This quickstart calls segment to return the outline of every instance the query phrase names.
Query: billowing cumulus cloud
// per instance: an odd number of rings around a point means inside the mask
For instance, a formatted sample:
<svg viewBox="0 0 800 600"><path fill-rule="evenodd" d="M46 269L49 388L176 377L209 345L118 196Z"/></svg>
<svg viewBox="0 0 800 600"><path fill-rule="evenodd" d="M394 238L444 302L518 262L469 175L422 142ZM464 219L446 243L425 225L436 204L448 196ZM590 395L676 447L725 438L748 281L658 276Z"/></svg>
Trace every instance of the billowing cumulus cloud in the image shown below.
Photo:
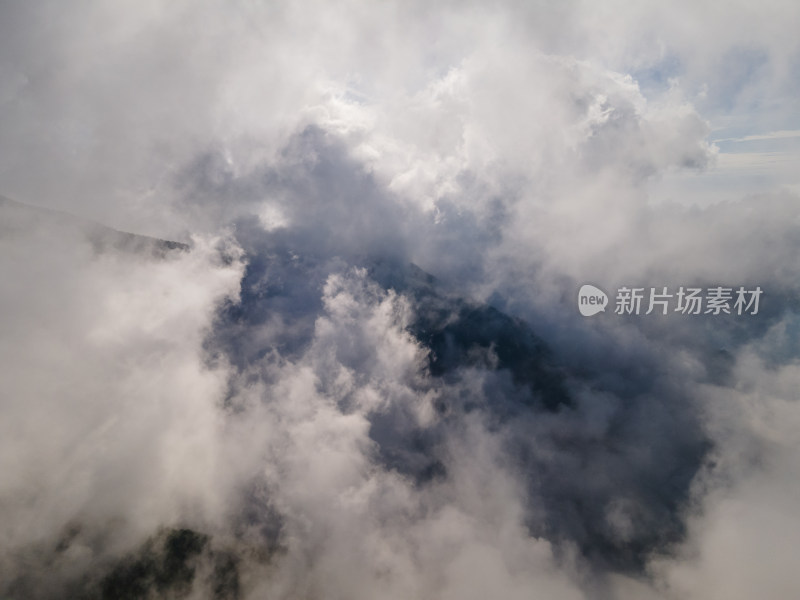
<svg viewBox="0 0 800 600"><path fill-rule="evenodd" d="M12 598L483 598L632 599L792 597L800 588L791 558L800 537L797 381L798 182L790 169L762 167L796 160L798 45L795 4L631 3L391 3L153 2L0 2L0 194L0 310L0 596ZM679 287L762 289L758 314L681 314L673 310ZM616 315L617 289L670 289L670 312L638 315ZM589 318L577 311L577 290L586 282L609 293L607 310Z"/></svg>

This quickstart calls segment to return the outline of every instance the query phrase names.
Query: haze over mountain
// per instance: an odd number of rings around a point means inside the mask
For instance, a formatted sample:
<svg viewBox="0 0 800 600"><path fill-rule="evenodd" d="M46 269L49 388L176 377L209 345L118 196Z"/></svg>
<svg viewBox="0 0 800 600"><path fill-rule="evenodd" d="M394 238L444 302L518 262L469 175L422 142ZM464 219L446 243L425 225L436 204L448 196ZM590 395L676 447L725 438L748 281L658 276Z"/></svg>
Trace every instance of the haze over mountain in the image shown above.
<svg viewBox="0 0 800 600"><path fill-rule="evenodd" d="M700 2L427 3L185 1L102 2L0 2L0 193L0 306L0 598L454 599L729 600L799 597L794 551L800 538L799 208L796 160L800 5L776 0L754 7ZM608 295L606 310L585 318L579 311L578 290L586 283ZM686 289L698 288L705 303L698 315L678 308ZM619 311L625 289L643 291L640 311ZM731 291L727 311L706 310L718 289ZM742 312L734 305L738 288L761 295Z"/></svg>

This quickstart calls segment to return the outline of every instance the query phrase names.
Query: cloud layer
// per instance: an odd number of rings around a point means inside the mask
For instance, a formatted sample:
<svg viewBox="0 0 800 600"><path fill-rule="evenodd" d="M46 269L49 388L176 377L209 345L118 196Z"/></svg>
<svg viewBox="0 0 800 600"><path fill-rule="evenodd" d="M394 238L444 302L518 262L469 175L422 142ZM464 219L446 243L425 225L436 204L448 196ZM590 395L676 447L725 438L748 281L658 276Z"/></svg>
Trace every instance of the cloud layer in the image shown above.
<svg viewBox="0 0 800 600"><path fill-rule="evenodd" d="M789 2L722 7L711 3L473 3L295 4L207 1L196 3L7 2L0 5L0 193L40 208L0 199L0 374L0 593L11 598L103 597L292 598L560 598L627 599L792 597L800 586L790 558L800 536L797 481L798 195L784 180L759 179L752 195L713 188L714 203L663 202L658 185L676 175L694 181L693 198L737 156L708 139L755 140L798 128L795 103L800 52L794 29L798 8ZM620 287L762 287L759 315L582 316L576 311L576 291L586 282L612 293Z"/></svg>

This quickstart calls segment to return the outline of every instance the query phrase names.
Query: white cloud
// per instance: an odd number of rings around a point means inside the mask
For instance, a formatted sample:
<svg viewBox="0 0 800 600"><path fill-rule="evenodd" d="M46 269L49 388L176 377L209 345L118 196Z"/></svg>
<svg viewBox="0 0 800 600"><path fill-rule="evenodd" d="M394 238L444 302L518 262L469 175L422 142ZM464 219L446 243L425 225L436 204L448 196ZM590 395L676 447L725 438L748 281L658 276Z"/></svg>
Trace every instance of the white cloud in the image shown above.
<svg viewBox="0 0 800 600"><path fill-rule="evenodd" d="M56 539L75 522L84 527L88 541L108 528L112 551L129 548L162 524L188 514L212 519L221 512L226 492L216 486L222 466L217 459L221 422L217 407L225 382L225 371L206 369L200 347L217 301L235 296L241 271L237 264L226 267L218 263L214 240L196 239L194 250L159 262L134 255L97 255L78 229L72 239L48 217L33 228L6 235L2 241L2 280L3 334L0 346L3 367L2 472L0 490L3 499L2 554L0 566L8 582L20 567L15 562L21 550ZM91 547L78 559L94 561Z"/></svg>
<svg viewBox="0 0 800 600"><path fill-rule="evenodd" d="M787 598L796 586L788 559L765 559L768 538L789 549L797 538L796 457L792 306L797 281L793 152L727 152L723 144L789 143L796 138L798 4L776 0L760 4L586 2L477 4L365 3L150 2L4 4L0 12L0 193L92 218L122 229L187 240L194 231L194 249L158 260L91 246L83 223L33 212L19 222L6 205L0 231L0 369L4 386L0 424L0 575L31 577L76 522L83 528L37 593L45 598L58 584L131 549L161 526L197 525L242 551L242 593L254 597L529 597L752 597L761 589ZM565 373L576 408L504 421L483 405L517 398L510 375L493 373L477 359L448 378L431 377L424 341L413 336L419 297L381 288L365 268L378 262L415 263L435 275L441 321L457 320L451 297L487 298L547 340ZM564 310L574 283L692 284L708 280L766 287L764 319L715 329L690 323L591 324ZM656 508L641 505L648 469L679 454L702 423L720 466L695 477L691 507L674 506L670 515L689 524L684 544L656 551L636 578L581 555L579 529L617 543L646 528ZM434 473L424 486L392 461L425 459ZM264 565L265 528L277 522L281 549ZM499 362L497 345L475 351L488 366ZM524 447L532 473L522 473L512 444ZM235 306L239 291L251 304Z"/></svg>

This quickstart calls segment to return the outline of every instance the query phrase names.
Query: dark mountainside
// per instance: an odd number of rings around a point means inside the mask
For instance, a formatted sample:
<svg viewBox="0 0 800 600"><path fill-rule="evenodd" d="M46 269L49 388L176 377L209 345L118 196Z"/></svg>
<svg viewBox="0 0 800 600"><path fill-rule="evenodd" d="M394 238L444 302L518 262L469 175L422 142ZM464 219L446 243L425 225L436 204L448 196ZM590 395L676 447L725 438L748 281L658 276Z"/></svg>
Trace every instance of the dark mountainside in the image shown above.
<svg viewBox="0 0 800 600"><path fill-rule="evenodd" d="M309 348L316 318L323 312L321 290L329 274L360 267L384 292L393 291L409 300L413 316L408 329L426 353L429 384L445 389L436 408L441 419L432 427L418 428L401 405L371 414L371 436L379 448L378 460L425 486L447 477L447 458L439 455L443 440L457 433L463 416L478 411L491 427L503 432L508 462L515 464L528 484L532 514L544 510L545 518L530 517L530 534L544 537L557 544L574 543L597 568L634 572L641 569L647 556L680 540L685 532L682 512L689 493L689 486L710 449L691 398L660 376L658 362L644 359L637 365L622 365L615 375L565 366L528 324L493 307L440 291L435 278L416 266L388 258L329 258L293 248L278 236L259 234L251 221L241 221L236 235L246 252L248 266L241 287L241 303L222 308L214 332L206 342L210 354L222 353L243 372L275 356L298 357ZM615 396L616 408L604 433L599 435L591 422L590 407L575 396L578 389ZM467 395L459 384L468 371L483 373L483 388ZM636 520L624 523L622 535L612 516L617 506L635 507ZM291 326L275 324L276 315L291 319ZM265 328L273 335L268 345L262 341Z"/></svg>

